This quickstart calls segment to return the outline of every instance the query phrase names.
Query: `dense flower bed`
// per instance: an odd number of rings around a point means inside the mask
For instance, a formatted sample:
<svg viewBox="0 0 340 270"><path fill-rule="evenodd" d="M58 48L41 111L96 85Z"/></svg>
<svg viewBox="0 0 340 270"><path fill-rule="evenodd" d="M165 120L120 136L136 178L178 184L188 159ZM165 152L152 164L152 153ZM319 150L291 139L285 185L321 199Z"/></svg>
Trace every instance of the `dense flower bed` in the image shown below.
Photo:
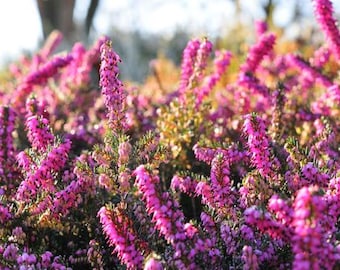
<svg viewBox="0 0 340 270"><path fill-rule="evenodd" d="M0 87L0 269L260 269L334 269L340 267L339 222L340 206L340 84L338 72L340 65L340 36L329 0L314 0L316 18L326 38L323 46L315 49L312 55L276 51L277 36L267 31L265 23L258 24L256 43L250 47L245 59L224 50L214 51L212 43L207 39L190 40L184 51L178 82L173 82L172 91L166 91L160 78L165 74L155 71L158 90L165 95L145 94L146 85L136 88L123 84L119 78L119 58L108 39L103 37L87 50L81 43L75 44L69 53L52 55L62 36L56 31L40 51L31 58L24 58L9 67L9 75Z"/></svg>

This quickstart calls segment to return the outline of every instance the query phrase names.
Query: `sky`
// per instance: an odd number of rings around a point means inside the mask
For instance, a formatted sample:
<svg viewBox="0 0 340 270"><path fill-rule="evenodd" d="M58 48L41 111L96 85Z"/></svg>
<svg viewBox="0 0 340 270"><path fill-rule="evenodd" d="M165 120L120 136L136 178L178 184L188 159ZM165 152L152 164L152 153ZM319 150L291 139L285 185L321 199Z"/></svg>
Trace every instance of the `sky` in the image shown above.
<svg viewBox="0 0 340 270"><path fill-rule="evenodd" d="M171 36L176 27L188 29L197 34L214 35L229 23L234 20L234 7L229 0L136 0L101 0L94 22L94 28L98 35L109 33L110 28L113 24L124 30L132 30L137 29L152 33L160 33ZM1 38L0 47L0 65L12 58L16 58L23 52L31 52L37 49L38 44L42 39L42 32L35 0L0 0L0 34ZM292 15L291 13L292 7L297 0L277 0L280 7L278 8L274 18L277 24L283 26L287 23ZM242 0L241 4L247 15L244 20L252 20L262 19L264 15L261 11L260 3L267 0ZM86 12L89 0L76 1L75 15L77 19L81 20ZM312 5L310 0L299 0L299 4L303 6L302 10L305 12L306 17L311 17L312 13ZM333 1L336 12L340 14L340 1Z"/></svg>

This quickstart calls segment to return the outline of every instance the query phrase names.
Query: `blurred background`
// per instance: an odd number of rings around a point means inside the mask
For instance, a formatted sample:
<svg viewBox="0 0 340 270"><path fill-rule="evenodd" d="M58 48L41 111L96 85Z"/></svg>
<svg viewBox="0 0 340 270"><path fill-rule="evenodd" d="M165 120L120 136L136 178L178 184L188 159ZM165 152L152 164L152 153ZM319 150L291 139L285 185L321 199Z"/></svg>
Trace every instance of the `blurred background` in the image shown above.
<svg viewBox="0 0 340 270"><path fill-rule="evenodd" d="M33 54L53 29L59 29L64 35L64 42L59 50L69 49L75 41L81 41L88 46L97 38L102 35L108 35L113 41L113 47L120 55L124 63L121 67L123 79L141 81L149 72L148 68L150 60L160 55L168 57L176 64L180 63L181 53L190 38L206 36L218 47L224 47L234 51L242 50L241 44L253 42L255 37L254 22L258 20L263 20L267 22L271 30L278 32L282 38L307 40L311 37L317 38L322 36L313 19L313 5L311 0L171 0L34 0L0 0L0 65L3 67L21 54ZM340 1L333 1L335 16L339 17L340 9Z"/></svg>

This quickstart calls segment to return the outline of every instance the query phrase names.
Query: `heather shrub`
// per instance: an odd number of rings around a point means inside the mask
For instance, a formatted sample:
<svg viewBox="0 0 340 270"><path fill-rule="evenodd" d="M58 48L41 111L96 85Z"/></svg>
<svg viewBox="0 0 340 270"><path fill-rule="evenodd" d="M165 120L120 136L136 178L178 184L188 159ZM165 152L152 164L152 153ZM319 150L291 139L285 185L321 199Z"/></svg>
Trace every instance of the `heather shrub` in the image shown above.
<svg viewBox="0 0 340 270"><path fill-rule="evenodd" d="M0 139L0 269L336 269L340 267L339 222L340 208L340 88L338 75L340 48L340 34L334 18L331 2L327 0L314 0L315 16L325 36L325 42L321 47L311 44L304 49L312 55L275 49L279 41L275 33L268 32L265 23L257 25L257 37L245 56L234 55L226 50L216 50L207 38L190 40L183 52L181 66L176 68L163 57L152 62L153 75L140 87L119 80L120 58L115 52L109 39L104 36L88 49L78 42L68 53L52 54L62 37L58 32L53 33L43 48L30 58L26 57L11 65L5 79L1 80Z"/></svg>

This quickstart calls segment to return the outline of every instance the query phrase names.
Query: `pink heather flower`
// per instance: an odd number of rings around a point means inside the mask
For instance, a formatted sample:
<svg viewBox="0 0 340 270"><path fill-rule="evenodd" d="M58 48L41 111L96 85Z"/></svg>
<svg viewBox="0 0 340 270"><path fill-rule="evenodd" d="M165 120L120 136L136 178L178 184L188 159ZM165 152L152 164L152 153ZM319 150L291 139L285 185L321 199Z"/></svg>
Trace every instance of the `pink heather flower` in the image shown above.
<svg viewBox="0 0 340 270"><path fill-rule="evenodd" d="M111 42L107 41L108 42L103 43L100 49L101 54L100 77L100 81L99 83L102 90L102 93L105 99L105 104L108 111L107 115L109 122L110 127L114 133L118 133L124 131L126 128L126 119L124 111L125 103L125 99L126 95L124 91L122 82L118 78L119 71L118 64L121 60L117 54L112 50Z"/></svg>
<svg viewBox="0 0 340 270"><path fill-rule="evenodd" d="M208 39L204 38L201 42L197 40L193 40L189 42L186 48L183 53L183 57L181 69L182 71L181 76L181 80L179 89L180 99L181 101L185 102L187 97L185 96L190 92L186 91L192 89L196 95L200 95L200 90L198 86L201 82L203 78L203 73L207 65L208 58L212 50L212 43ZM199 96L197 104L200 104L203 96Z"/></svg>
<svg viewBox="0 0 340 270"><path fill-rule="evenodd" d="M268 28L268 26L266 22L260 20L255 22L255 28L257 40L259 40L261 36L267 32Z"/></svg>
<svg viewBox="0 0 340 270"><path fill-rule="evenodd" d="M51 131L49 124L49 121L42 112L45 110L38 104L36 98L29 98L26 103L26 110L27 112L26 117L26 121L25 123L27 132L27 136L31 144L33 149L40 151L45 152L50 145L53 144L55 138Z"/></svg>
<svg viewBox="0 0 340 270"><path fill-rule="evenodd" d="M243 268L243 270L254 270L259 269L258 260L256 255L251 246L247 246L247 245L243 247L242 252L242 259L244 263Z"/></svg>
<svg viewBox="0 0 340 270"><path fill-rule="evenodd" d="M244 213L245 218L245 222L250 225L254 226L263 233L267 234L274 239L283 239L287 241L290 239L290 232L288 228L284 225L278 222L271 217L270 213L263 211L259 210L256 206L252 206L252 207L246 209Z"/></svg>
<svg viewBox="0 0 340 270"><path fill-rule="evenodd" d="M12 213L11 215L10 211L8 207L1 204L0 205L0 221L3 225L4 224L12 218Z"/></svg>
<svg viewBox="0 0 340 270"><path fill-rule="evenodd" d="M174 244L178 241L184 240L186 239L184 227L184 215L178 208L178 203L174 201L170 198L169 193L165 192L161 193L158 186L159 182L159 178L157 176L153 176L145 169L143 165L141 165L135 169L134 173L136 176L136 184L138 188L142 195L143 199L146 203L148 213L152 215L152 220L156 223L155 225L162 235L163 234L166 240L173 244Z"/></svg>
<svg viewBox="0 0 340 270"><path fill-rule="evenodd" d="M12 235L15 239L17 241L23 241L26 237L26 235L23 230L22 227L15 227L12 231Z"/></svg>
<svg viewBox="0 0 340 270"><path fill-rule="evenodd" d="M333 16L333 8L331 0L314 0L314 12L317 20L325 36L328 43L329 47L335 55L337 59L340 59L340 33L335 19Z"/></svg>
<svg viewBox="0 0 340 270"><path fill-rule="evenodd" d="M203 38L205 39L201 42L197 52L197 55L195 65L194 74L193 74L196 78L197 81L200 82L202 78L203 72L207 65L207 61L210 54L212 50L213 45L212 44L207 38ZM191 82L194 78L190 78ZM190 80L189 82L189 86L191 84Z"/></svg>
<svg viewBox="0 0 340 270"><path fill-rule="evenodd" d="M204 230L208 233L209 237L209 239L214 240L212 241L216 243L217 239L216 240L217 234L217 228L215 223L212 217L208 214L204 212L202 212L200 216L201 220Z"/></svg>
<svg viewBox="0 0 340 270"><path fill-rule="evenodd" d="M236 194L232 187L232 182L229 176L230 174L230 164L228 158L223 155L222 153L216 155L212 161L211 168L210 178L211 184L211 190L213 194L214 204L215 202L217 212L222 215L231 216L236 218L236 214L234 211L235 196Z"/></svg>
<svg viewBox="0 0 340 270"><path fill-rule="evenodd" d="M33 71L26 76L21 84L17 87L15 95L12 95L13 98L12 103L15 108L19 108L26 101L26 97L32 92L34 85L42 85L46 83L48 79L56 75L60 69L68 65L73 59L71 55L65 56L56 56L51 59L36 70Z"/></svg>
<svg viewBox="0 0 340 270"><path fill-rule="evenodd" d="M328 174L319 172L319 170L314 166L312 162L307 163L303 168L302 166L302 173L303 177L307 183L317 185L323 187L327 186L330 178Z"/></svg>
<svg viewBox="0 0 340 270"><path fill-rule="evenodd" d="M195 192L197 185L198 182L196 180L192 179L189 177L181 177L177 175L176 175L172 178L171 183L171 189L175 191L179 191L189 195L192 196L198 196L194 194L196 193Z"/></svg>
<svg viewBox="0 0 340 270"><path fill-rule="evenodd" d="M48 37L45 43L39 53L39 54L42 58L43 59L47 59L55 50L60 44L62 42L63 38L63 35L60 31L56 30L55 30L51 32L51 33Z"/></svg>
<svg viewBox="0 0 340 270"><path fill-rule="evenodd" d="M208 165L211 164L212 161L217 151L216 149L208 148L199 146L198 144L195 144L193 148L194 153L197 160L202 161L208 164Z"/></svg>
<svg viewBox="0 0 340 270"><path fill-rule="evenodd" d="M118 257L127 267L127 269L142 269L143 257L141 253L137 247L137 237L132 230L133 226L127 216L123 216L123 212L115 211L114 212L102 206L98 213L99 218L103 228L104 233L106 236L111 247L114 247L114 252L118 253Z"/></svg>
<svg viewBox="0 0 340 270"><path fill-rule="evenodd" d="M253 165L257 168L262 177L266 178L270 182L274 182L277 178L277 171L280 166L280 164L277 158L272 156L270 149L270 143L268 135L266 133L265 121L258 116L249 114L245 116L245 121L243 127L244 132L248 139L247 143L249 148L249 152L251 155L251 161Z"/></svg>
<svg viewBox="0 0 340 270"><path fill-rule="evenodd" d="M276 219L278 221L283 225L287 226L291 226L290 225L292 221L292 210L291 208L286 201L281 198L276 194L270 198L270 199L268 203L268 209L272 212Z"/></svg>
<svg viewBox="0 0 340 270"><path fill-rule="evenodd" d="M12 261L16 260L19 248L18 250L18 247L14 244L12 243L8 245L5 249L2 255L4 259L11 261Z"/></svg>
<svg viewBox="0 0 340 270"><path fill-rule="evenodd" d="M201 87L197 88L196 95L196 106L199 106L202 102L205 97L209 95L213 88L220 80L222 76L225 72L230 63L231 56L232 56L230 52L228 51L216 51L215 53L214 66L214 70L212 74L208 76L204 79L204 85Z"/></svg>
<svg viewBox="0 0 340 270"><path fill-rule="evenodd" d="M31 158L25 151L22 151L18 153L16 158L19 166L24 170L27 171L29 171L33 162Z"/></svg>
<svg viewBox="0 0 340 270"><path fill-rule="evenodd" d="M258 80L253 74L249 73L243 73L241 72L238 77L237 84L240 86L244 87L244 88L249 90L253 93L260 94L265 97L268 96L269 92L269 89Z"/></svg>
<svg viewBox="0 0 340 270"><path fill-rule="evenodd" d="M213 208L217 208L216 207L214 200L213 193L211 189L211 186L206 182L200 181L196 186L195 190L195 194L202 197L202 201L204 205L205 204Z"/></svg>
<svg viewBox="0 0 340 270"><path fill-rule="evenodd" d="M68 215L71 209L76 207L83 202L85 196L94 196L95 192L95 177L89 168L82 169L75 167L72 174L72 181L63 189L55 193L51 210L53 216L58 219L61 213L64 216ZM78 158L79 162L85 163L85 161Z"/></svg>
<svg viewBox="0 0 340 270"><path fill-rule="evenodd" d="M196 158L200 161L204 162L209 165L211 165L212 161L215 157L216 155L221 154L227 159L230 164L240 163L241 161L248 162L247 158L246 153L238 150L236 145L235 144L229 145L231 146L226 149L218 148L211 148L199 146L200 145L196 144L193 146L193 150Z"/></svg>
<svg viewBox="0 0 340 270"><path fill-rule="evenodd" d="M311 108L313 112L313 113L328 116L336 116L337 112L332 109L339 108L340 106L340 86L338 85L333 85L329 87L328 87L325 93L322 94L317 100L312 103Z"/></svg>
<svg viewBox="0 0 340 270"><path fill-rule="evenodd" d="M221 238L225 246L227 255L232 255L237 251L239 243L238 238L237 232L229 226L226 222L222 222L220 228L220 232Z"/></svg>
<svg viewBox="0 0 340 270"><path fill-rule="evenodd" d="M19 266L26 266L30 265L35 264L37 260L35 255L33 254L29 254L25 252L22 253L22 254L18 256L16 260ZM20 267L19 269L21 269Z"/></svg>
<svg viewBox="0 0 340 270"><path fill-rule="evenodd" d="M118 158L118 166L122 166L127 164L129 160L132 148L131 144L128 142L123 142L119 144L118 149L118 153L119 157Z"/></svg>
<svg viewBox="0 0 340 270"><path fill-rule="evenodd" d="M58 172L64 166L66 162L68 157L68 153L71 147L71 142L67 140L65 142L58 145L53 148L41 162L38 167L34 168L35 170L28 172L26 178L21 182L17 191L16 196L17 200L22 201L29 201L33 199L37 194L39 190L43 190L47 192L53 192L55 189L53 177L53 173Z"/></svg>
<svg viewBox="0 0 340 270"><path fill-rule="evenodd" d="M131 175L131 171L128 169L123 170L125 171L120 172L118 176L118 180L120 187L121 192L127 192L129 191L131 187L130 183Z"/></svg>
<svg viewBox="0 0 340 270"><path fill-rule="evenodd" d="M0 106L0 177L1 181L11 185L14 184L10 182L12 182L14 175L15 177L16 166L14 165L15 161L15 154L16 156L13 140L13 133L15 129L15 123L16 115L13 110L9 107L5 106Z"/></svg>
<svg viewBox="0 0 340 270"><path fill-rule="evenodd" d="M313 59L312 57L309 61L315 68L319 68L319 69L323 67L328 61L330 57L330 51L327 47L323 46L319 48L320 49L314 51Z"/></svg>
<svg viewBox="0 0 340 270"><path fill-rule="evenodd" d="M183 52L181 68L181 73L180 84L179 88L181 93L185 91L185 90L188 86L190 82L190 79L193 75L194 71L194 67L198 51L200 47L200 41L197 39L193 39L195 40L190 40L187 45Z"/></svg>
<svg viewBox="0 0 340 270"><path fill-rule="evenodd" d="M274 45L276 40L276 37L272 34L263 34L259 39L257 43L250 48L246 61L241 67L242 74L243 73L254 73L266 55L269 55L273 50Z"/></svg>
<svg viewBox="0 0 340 270"><path fill-rule="evenodd" d="M340 215L340 177L335 177L331 179L330 179L328 187L326 191L325 198L327 205L327 210L329 218L328 220L330 229L331 232L335 233L337 232L336 223L337 225L337 220Z"/></svg>
<svg viewBox="0 0 340 270"><path fill-rule="evenodd" d="M263 34L259 39L256 44L251 47L250 49L245 63L241 66L239 75L237 81L237 85L244 87L245 89L249 89L252 93L258 93L265 97L269 95L269 89L261 82L256 78L255 73L257 69L260 65L264 58L272 53L276 37L272 34ZM260 105L256 106L262 109L267 106ZM244 106L247 106L248 101L246 101Z"/></svg>
<svg viewBox="0 0 340 270"><path fill-rule="evenodd" d="M304 82L303 82L304 84L306 80L308 80L312 83L318 82L322 84L323 86L328 87L332 86L333 84L331 80L326 76L321 73L307 62L297 55L289 54L285 57L287 63L290 67L297 68L303 76Z"/></svg>
<svg viewBox="0 0 340 270"><path fill-rule="evenodd" d="M254 230L252 228L245 224L244 224L240 226L239 233L241 237L242 235L242 238L248 241L252 241L255 240Z"/></svg>
<svg viewBox="0 0 340 270"><path fill-rule="evenodd" d="M112 181L109 176L103 173L101 173L98 178L98 181L99 185L103 187L109 191L112 190Z"/></svg>
<svg viewBox="0 0 340 270"><path fill-rule="evenodd" d="M294 230L294 234L292 238L292 248L294 256L293 265L293 269L333 269L335 262L335 250L332 244L329 242L327 233L324 227L323 222L326 217L325 211L326 209L326 202L318 193L320 189L316 186L311 186L307 187L303 187L298 191L293 205L294 209L292 225Z"/></svg>
<svg viewBox="0 0 340 270"><path fill-rule="evenodd" d="M143 269L146 270L162 270L164 269L162 263L157 259L153 257L151 257L151 258L147 260L145 264Z"/></svg>
<svg viewBox="0 0 340 270"><path fill-rule="evenodd" d="M106 36L101 36L86 53L86 61L91 65L99 63L100 59L100 50L101 46L107 42L109 42L109 38Z"/></svg>
<svg viewBox="0 0 340 270"><path fill-rule="evenodd" d="M74 44L74 45L70 54L73 58L73 60L65 69L62 75L61 80L61 88L71 88L69 87L75 88L80 87L89 83L90 79L91 66L87 66L87 64L85 61L86 49L82 43L78 42Z"/></svg>
<svg viewBox="0 0 340 270"><path fill-rule="evenodd" d="M145 168L143 165L141 165L135 169L134 173L136 177L136 185L141 193L143 200L146 204L148 214L152 216L152 221L155 225L155 227L173 247L175 251L173 255L173 262L176 267L188 267L189 263L191 268L196 266L194 259L198 251L202 252L208 250L212 247L206 242L199 238L190 239L189 236L193 237L191 229L187 232L188 227L184 222L184 214L179 208L178 202L173 199L168 192L161 192L159 188L159 180L158 176L151 175ZM193 245L193 251L191 255L188 245Z"/></svg>
<svg viewBox="0 0 340 270"><path fill-rule="evenodd" d="M67 56L56 56L44 64L36 71L31 73L25 78L24 83L28 84L37 85L41 85L47 82L47 80L55 75L56 75L59 70L60 69L70 64L73 59L74 58L70 55L65 55Z"/></svg>
<svg viewBox="0 0 340 270"><path fill-rule="evenodd" d="M47 268L49 267L52 261L51 260L53 256L53 254L49 251L47 251L42 254L41 255L41 263L42 267Z"/></svg>

